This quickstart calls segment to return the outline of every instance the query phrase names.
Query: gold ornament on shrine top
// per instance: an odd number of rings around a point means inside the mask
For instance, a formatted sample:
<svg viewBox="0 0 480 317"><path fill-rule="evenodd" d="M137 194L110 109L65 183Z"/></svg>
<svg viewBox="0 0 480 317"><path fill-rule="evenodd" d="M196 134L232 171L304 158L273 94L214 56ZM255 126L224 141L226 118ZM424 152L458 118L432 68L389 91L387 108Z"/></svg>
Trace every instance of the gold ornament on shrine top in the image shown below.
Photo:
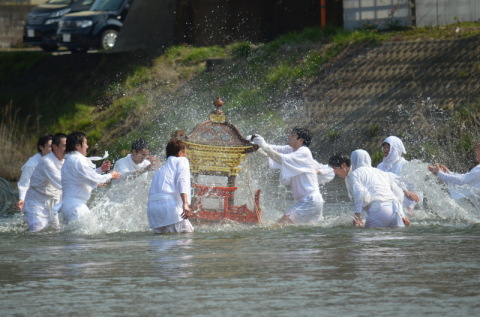
<svg viewBox="0 0 480 317"><path fill-rule="evenodd" d="M221 109L224 103L223 102L220 98L219 95L213 104L216 108L216 110L211 113L210 116L210 121L214 123L225 123L226 121L226 116L222 110Z"/></svg>

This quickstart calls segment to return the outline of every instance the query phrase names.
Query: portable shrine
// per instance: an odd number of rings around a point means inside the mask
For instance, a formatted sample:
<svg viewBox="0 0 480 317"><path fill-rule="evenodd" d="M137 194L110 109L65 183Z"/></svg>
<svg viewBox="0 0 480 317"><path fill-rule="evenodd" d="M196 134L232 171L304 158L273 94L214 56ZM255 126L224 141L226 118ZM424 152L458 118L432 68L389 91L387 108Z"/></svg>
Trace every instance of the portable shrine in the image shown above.
<svg viewBox="0 0 480 317"><path fill-rule="evenodd" d="M237 192L236 179L242 168L241 166L247 155L257 150L258 146L253 144L242 136L238 129L231 123L227 121L226 115L221 109L223 102L219 96L214 102L215 110L210 113L208 120L198 125L188 135L183 131L177 131L174 137L183 140L187 145L192 177L192 215L190 219L213 221L231 220L239 222L252 223L261 223L260 189L246 195L251 194L253 199L245 199L252 201L253 206L239 205L235 196ZM208 176L215 177L226 177L226 187L200 184L201 180Z"/></svg>

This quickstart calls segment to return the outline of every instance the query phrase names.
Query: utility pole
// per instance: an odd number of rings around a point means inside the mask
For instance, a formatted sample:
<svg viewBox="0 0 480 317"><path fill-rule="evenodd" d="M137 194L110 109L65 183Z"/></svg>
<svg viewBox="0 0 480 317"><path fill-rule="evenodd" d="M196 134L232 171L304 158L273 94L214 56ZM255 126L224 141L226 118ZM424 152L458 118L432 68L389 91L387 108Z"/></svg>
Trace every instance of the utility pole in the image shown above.
<svg viewBox="0 0 480 317"><path fill-rule="evenodd" d="M326 27L326 0L320 0L320 11L321 27L324 28Z"/></svg>

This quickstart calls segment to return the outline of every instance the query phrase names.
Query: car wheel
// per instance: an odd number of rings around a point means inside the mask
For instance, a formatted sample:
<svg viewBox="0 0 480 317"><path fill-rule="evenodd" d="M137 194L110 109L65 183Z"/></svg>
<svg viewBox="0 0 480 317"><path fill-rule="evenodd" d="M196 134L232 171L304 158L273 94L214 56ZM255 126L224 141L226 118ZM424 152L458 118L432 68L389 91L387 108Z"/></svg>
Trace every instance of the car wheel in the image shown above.
<svg viewBox="0 0 480 317"><path fill-rule="evenodd" d="M114 47L118 34L119 33L115 30L111 29L103 32L100 39L100 49L106 50L110 50Z"/></svg>
<svg viewBox="0 0 480 317"><path fill-rule="evenodd" d="M57 51L59 47L57 45L53 44L49 45L40 45L41 49L46 52L52 52Z"/></svg>

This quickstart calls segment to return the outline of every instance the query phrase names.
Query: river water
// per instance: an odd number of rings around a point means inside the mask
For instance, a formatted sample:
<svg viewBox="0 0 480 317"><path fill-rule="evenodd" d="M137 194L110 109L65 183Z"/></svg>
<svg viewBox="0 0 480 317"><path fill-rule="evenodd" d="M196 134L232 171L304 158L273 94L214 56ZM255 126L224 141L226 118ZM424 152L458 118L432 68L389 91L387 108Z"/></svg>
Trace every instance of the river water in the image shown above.
<svg viewBox="0 0 480 317"><path fill-rule="evenodd" d="M97 192L90 206L97 216L80 226L34 234L27 233L20 215L0 220L0 307L2 316L44 316L67 315L98 316L329 316L475 316L480 310L480 211L465 202L457 202L450 199L443 185L417 170L422 178L421 189L428 199L423 208L416 210L411 226L403 229L362 229L351 226L351 204L346 196L343 181L336 179L321 190L325 198L324 221L316 225L282 226L274 222L290 202L287 190L280 187L272 175L265 175L259 184L248 185L262 187L263 223L258 225L244 225L231 222L212 224L196 224L194 234L153 235L147 225L145 208L148 183L137 182L137 186L122 197L111 187ZM425 164L418 164L418 168L423 171Z"/></svg>

